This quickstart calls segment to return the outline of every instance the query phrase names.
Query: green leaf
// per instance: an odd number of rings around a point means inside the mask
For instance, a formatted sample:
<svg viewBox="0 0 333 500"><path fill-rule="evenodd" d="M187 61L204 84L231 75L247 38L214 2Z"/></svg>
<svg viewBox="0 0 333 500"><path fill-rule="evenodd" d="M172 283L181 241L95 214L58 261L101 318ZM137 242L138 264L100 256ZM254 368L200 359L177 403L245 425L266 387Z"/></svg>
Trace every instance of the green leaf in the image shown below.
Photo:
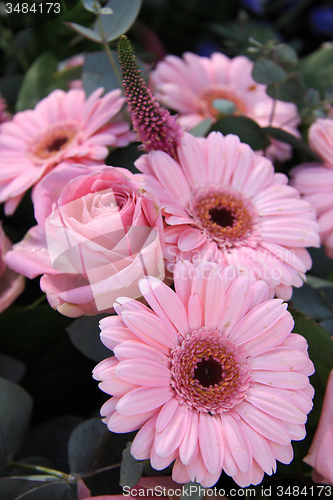
<svg viewBox="0 0 333 500"><path fill-rule="evenodd" d="M87 53L85 56L85 60L82 75L83 87L88 97L94 90L100 87L104 87L106 92L119 88L123 90L111 66L106 52L100 51L101 52ZM117 51L112 51L114 61L120 76L121 74ZM139 67L142 71L146 70L143 64L138 58Z"/></svg>
<svg viewBox="0 0 333 500"><path fill-rule="evenodd" d="M212 124L212 120L208 118L202 121L196 126L189 131L194 137L202 137L206 136L210 129Z"/></svg>
<svg viewBox="0 0 333 500"><path fill-rule="evenodd" d="M103 345L100 339L100 334L99 321L107 315L103 314L101 314L94 316L82 317L77 319L68 327L66 329L73 344L79 351L91 360L98 362L113 355L112 351L111 351Z"/></svg>
<svg viewBox="0 0 333 500"><path fill-rule="evenodd" d="M301 98L302 94L302 90L300 85L294 81L288 81L283 84L279 85L277 91L276 95L276 88L274 84L268 85L266 91L269 96L287 102L296 102Z"/></svg>
<svg viewBox="0 0 333 500"><path fill-rule="evenodd" d="M104 87L106 92L116 89L120 87L118 80L113 70L110 65L106 52L99 52L89 53L85 55L85 60L82 75L83 87L88 97L94 90L100 87ZM115 63L120 74L120 69L118 59L117 51L112 51Z"/></svg>
<svg viewBox="0 0 333 500"><path fill-rule="evenodd" d="M306 284L299 288L294 288L292 297L290 300L291 305L297 310L306 313L316 320L321 320L330 318L332 316L332 312L329 308L325 303L319 291L311 287Z"/></svg>
<svg viewBox="0 0 333 500"><path fill-rule="evenodd" d="M51 54L45 53L36 59L26 74L19 92L18 99L16 105L16 111L22 111L28 109L33 109L38 102L49 94L49 93L57 88L62 88L66 89L66 85L60 80L55 77L55 74L57 70L57 61Z"/></svg>
<svg viewBox="0 0 333 500"><path fill-rule="evenodd" d="M4 463L7 459L11 459L18 453L22 446L30 421L33 403L32 399L24 389L17 385L5 379L0 378L0 462Z"/></svg>
<svg viewBox="0 0 333 500"><path fill-rule="evenodd" d="M296 64L298 61L298 56L295 50L290 46L286 44L278 44L275 49L276 49L276 54L277 60L278 62L283 64L283 63L291 65Z"/></svg>
<svg viewBox="0 0 333 500"><path fill-rule="evenodd" d="M51 476L44 476L47 478L47 482L39 480L40 476L36 476L35 479L29 480L25 475L24 477L10 478L0 478L0 496L1 500L62 500L66 491L70 488L65 482Z"/></svg>
<svg viewBox="0 0 333 500"><path fill-rule="evenodd" d="M230 115L234 113L236 109L236 108L235 104L231 101L224 99L215 99L212 104L213 104L214 108L224 115Z"/></svg>
<svg viewBox="0 0 333 500"><path fill-rule="evenodd" d="M83 7L89 12L98 13L101 7L101 5L98 0L82 0Z"/></svg>
<svg viewBox="0 0 333 500"><path fill-rule="evenodd" d="M312 159L312 160L320 162L319 158L304 142L292 135L285 131L284 130L272 127L265 127L261 129L265 133L270 137L289 144L293 146L296 149L304 153Z"/></svg>
<svg viewBox="0 0 333 500"><path fill-rule="evenodd" d="M304 100L307 106L307 107L311 108L316 107L319 103L320 99L320 95L319 91L313 88L310 88L306 90L304 94Z"/></svg>
<svg viewBox="0 0 333 500"><path fill-rule="evenodd" d="M122 460L120 472L120 481L119 483L121 487L127 486L131 488L135 486L141 477L143 472L143 467L144 467L142 462L137 460L131 455L130 451L132 443L128 442L125 449L122 455Z"/></svg>
<svg viewBox="0 0 333 500"><path fill-rule="evenodd" d="M241 141L246 143L250 145L254 150L261 150L268 146L268 142L263 131L257 123L250 119L246 117L239 117L234 116L230 117L224 118L218 121L212 126L211 131L220 131L223 135L229 134L233 134L238 135Z"/></svg>
<svg viewBox="0 0 333 500"><path fill-rule="evenodd" d="M24 363L18 359L7 355L0 354L0 376L12 382L17 383L21 380L26 370L26 367Z"/></svg>
<svg viewBox="0 0 333 500"><path fill-rule="evenodd" d="M301 59L297 66L294 69L302 72L306 86L317 89L321 94L324 97L328 88L333 86L333 47L328 48L321 48Z"/></svg>
<svg viewBox="0 0 333 500"><path fill-rule="evenodd" d="M7 75L0 78L0 93L6 100L9 105L16 103L17 96L23 80L23 75Z"/></svg>
<svg viewBox="0 0 333 500"><path fill-rule="evenodd" d="M117 39L118 37L127 32L134 22L138 15L141 7L142 0L111 0L103 7L111 8L114 14L100 17L104 34L104 42L110 42ZM94 26L94 30L98 32L98 20L96 20Z"/></svg>
<svg viewBox="0 0 333 500"><path fill-rule="evenodd" d="M68 469L68 444L69 438L73 431L79 424L83 422L83 418L73 415L63 415L49 420L45 420L32 428L28 435L24 446L21 452L21 457L32 456L42 456L47 460L52 461L52 464L47 466L61 471ZM31 462L36 464L43 465L43 463L35 462ZM22 462L26 463L28 459L24 458Z"/></svg>
<svg viewBox="0 0 333 500"><path fill-rule="evenodd" d="M202 487L199 483L193 482L189 482L184 485L183 486L181 499L179 500L184 500L187 498L191 498L191 500L201 500L205 494L205 488Z"/></svg>
<svg viewBox="0 0 333 500"><path fill-rule="evenodd" d="M77 426L71 434L68 445L68 459L71 473L77 473L81 475L93 471L96 460L101 450L109 441L111 437L111 434L106 425L102 423L98 417L93 419L90 419Z"/></svg>
<svg viewBox="0 0 333 500"><path fill-rule="evenodd" d="M101 43L102 43L102 39L98 29L91 29L73 22L64 22L65 26L66 25L84 37L94 42Z"/></svg>
<svg viewBox="0 0 333 500"><path fill-rule="evenodd" d="M261 57L255 62L252 72L252 76L255 81L259 83L269 85L275 83L281 84L286 82L287 78L287 74L283 68L271 60Z"/></svg>

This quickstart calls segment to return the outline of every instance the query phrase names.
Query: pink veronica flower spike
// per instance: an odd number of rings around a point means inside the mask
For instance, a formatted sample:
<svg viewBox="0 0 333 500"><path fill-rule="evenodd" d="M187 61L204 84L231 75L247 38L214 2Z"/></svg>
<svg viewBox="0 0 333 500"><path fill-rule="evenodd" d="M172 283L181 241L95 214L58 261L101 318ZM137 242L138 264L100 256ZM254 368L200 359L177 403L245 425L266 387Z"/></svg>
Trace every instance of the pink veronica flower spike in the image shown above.
<svg viewBox="0 0 333 500"><path fill-rule="evenodd" d="M308 376L313 373L313 364L308 358L306 341L302 336L290 333L293 327L293 319L280 299L267 300L269 292L267 285L261 281L252 282L246 277L239 277L236 269L230 265L222 271L216 264L204 262L197 267L187 261L176 264L175 271L175 292L155 278L147 277L140 282L141 291L152 310L136 301L120 297L114 307L118 315L105 318L100 322L102 343L114 351L114 356L103 361L94 369L93 376L98 380L103 391L114 396L102 406L101 415L111 431L119 433L140 429L133 442L130 453L137 459L150 459L152 467L159 470L165 468L174 461L173 480L182 484L194 480L206 487L214 485L223 471L241 486L260 483L265 472L271 475L276 469L276 460L289 464L293 457L291 439L300 440L305 436L304 424L312 406L313 388L309 385Z"/></svg>
<svg viewBox="0 0 333 500"><path fill-rule="evenodd" d="M10 216L15 210L26 191L40 180L44 175L63 161L91 165L101 164L102 160L108 155L108 146L118 147L127 145L136 137L130 130L129 124L121 119L119 113L125 102L119 89L111 91L101 98L104 88L99 88L86 99L85 92L81 89L71 90L67 93L61 90L56 90L37 104L34 110L28 110L17 113L10 122L5 123L1 126L0 143L0 203L5 202L5 213Z"/></svg>
<svg viewBox="0 0 333 500"><path fill-rule="evenodd" d="M271 296L276 295L288 301L292 294L292 286L301 287L305 278L305 273L313 265L305 246L319 246L318 226L314 209L308 202L302 200L297 190L287 185L289 179L283 174L274 172L274 167L268 159L256 155L248 145L240 142L237 136L213 132L206 138L196 138L185 132L178 150L178 163L163 152L157 151L141 156L134 165L145 174L141 178L142 186L158 198L168 226L165 230L167 270L171 272L175 261L183 259L197 261L210 260L223 264L235 265L240 271L252 277L265 280L271 291Z"/></svg>

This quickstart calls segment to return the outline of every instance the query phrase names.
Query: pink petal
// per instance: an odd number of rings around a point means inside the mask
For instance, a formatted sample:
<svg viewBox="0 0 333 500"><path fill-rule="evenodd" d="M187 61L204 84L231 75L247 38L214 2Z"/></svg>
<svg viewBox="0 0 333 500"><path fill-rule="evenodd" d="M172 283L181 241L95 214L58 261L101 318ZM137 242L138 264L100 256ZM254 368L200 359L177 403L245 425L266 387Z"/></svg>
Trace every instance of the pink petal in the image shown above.
<svg viewBox="0 0 333 500"><path fill-rule="evenodd" d="M133 415L157 409L167 402L173 396L173 389L168 387L140 387L133 390L124 395L119 401L116 408L119 413L126 415Z"/></svg>
<svg viewBox="0 0 333 500"><path fill-rule="evenodd" d="M201 454L206 467L211 474L216 474L221 470L223 462L224 453L224 449L222 437L221 424L214 416L207 413L201 412L199 418L199 442Z"/></svg>
<svg viewBox="0 0 333 500"><path fill-rule="evenodd" d="M192 462L195 458L198 452L199 448L199 443L198 439L199 433L199 413L195 410L188 410L188 419L187 426L184 437L180 445L179 450L179 454L181 462L186 465Z"/></svg>
<svg viewBox="0 0 333 500"><path fill-rule="evenodd" d="M123 342L119 345L114 348L114 353L119 361L123 361L129 359L136 359L141 358L146 359L160 363L164 366L168 368L170 367L170 362L166 356L161 352L157 349L138 341L130 340Z"/></svg>
<svg viewBox="0 0 333 500"><path fill-rule="evenodd" d="M118 377L127 382L131 383L135 382L137 385L141 385L147 387L163 387L170 386L171 380L171 374L169 370L160 364L146 359L143 360L139 359L135 360L131 359L119 363L116 368L115 372Z"/></svg>
<svg viewBox="0 0 333 500"><path fill-rule="evenodd" d="M185 252L191 250L193 250L203 244L206 240L205 234L198 229L191 227L183 232L182 232L178 240L178 246L179 250Z"/></svg>
<svg viewBox="0 0 333 500"><path fill-rule="evenodd" d="M175 412L178 407L179 403L176 397L174 397L167 401L166 403L162 408L158 416L158 418L156 424L156 430L158 433L164 430L171 420L172 419Z"/></svg>
<svg viewBox="0 0 333 500"><path fill-rule="evenodd" d="M136 435L132 443L131 450L132 456L138 460L145 460L149 459L152 447L154 442L156 429L155 430L158 414L156 414L146 422Z"/></svg>
<svg viewBox="0 0 333 500"><path fill-rule="evenodd" d="M242 428L236 419L232 417L232 415L226 412L220 414L221 419L225 438L231 452L233 458L239 469L244 473L248 471L251 465L252 461L252 451L251 446L247 438L245 433L242 432Z"/></svg>
<svg viewBox="0 0 333 500"><path fill-rule="evenodd" d="M182 405L178 405L172 419L165 428L161 432L156 434L154 446L158 455L162 457L166 457L175 452L178 447L182 441L187 427L188 414L189 410Z"/></svg>
<svg viewBox="0 0 333 500"><path fill-rule="evenodd" d="M151 411L135 415L123 415L117 412L113 414L108 423L108 427L110 431L117 433L124 433L131 432L140 428L152 417L156 414L156 410Z"/></svg>

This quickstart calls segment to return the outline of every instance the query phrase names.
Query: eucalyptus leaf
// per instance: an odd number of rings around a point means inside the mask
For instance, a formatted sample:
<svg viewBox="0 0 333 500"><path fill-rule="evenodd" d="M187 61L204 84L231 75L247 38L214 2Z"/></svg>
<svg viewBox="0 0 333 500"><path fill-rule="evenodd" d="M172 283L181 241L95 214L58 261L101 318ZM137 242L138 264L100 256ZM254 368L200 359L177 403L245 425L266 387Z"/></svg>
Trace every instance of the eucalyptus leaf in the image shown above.
<svg viewBox="0 0 333 500"><path fill-rule="evenodd" d="M0 463L4 463L8 459L12 459L21 449L30 421L33 403L32 399L28 393L21 387L5 379L0 378Z"/></svg>
<svg viewBox="0 0 333 500"><path fill-rule="evenodd" d="M189 482L185 484L184 484L182 488L182 495L180 499L181 500L183 500L187 498L191 498L191 500L201 500L204 496L206 491L205 490L199 483L193 482Z"/></svg>
<svg viewBox="0 0 333 500"><path fill-rule="evenodd" d="M316 107L319 103L320 99L320 95L319 91L313 88L310 88L306 90L304 94L304 100L306 104L309 108Z"/></svg>
<svg viewBox="0 0 333 500"><path fill-rule="evenodd" d="M249 118L241 116L242 117L231 116L222 119L218 121L212 126L211 131L220 131L223 135L229 134L233 134L238 135L241 141L246 143L250 145L254 150L261 150L265 148L269 144L265 134L258 124Z"/></svg>
<svg viewBox="0 0 333 500"><path fill-rule="evenodd" d="M24 363L18 359L12 357L7 355L0 354L0 376L12 382L17 383L20 381L26 371L26 367Z"/></svg>
<svg viewBox="0 0 333 500"><path fill-rule="evenodd" d="M302 94L302 89L300 84L294 81L288 81L284 83L279 85L278 86L276 94L276 86L273 84L267 86L266 91L269 96L287 102L297 102L301 98Z"/></svg>
<svg viewBox="0 0 333 500"><path fill-rule="evenodd" d="M7 75L0 78L0 93L6 100L9 105L11 105L15 103L20 88L23 80L23 75L13 74L15 75Z"/></svg>
<svg viewBox="0 0 333 500"><path fill-rule="evenodd" d="M280 63L285 63L291 65L295 65L298 61L298 56L296 52L290 45L284 44L278 44L276 47L276 53L277 61Z"/></svg>
<svg viewBox="0 0 333 500"><path fill-rule="evenodd" d="M210 129L212 124L212 120L208 118L202 121L196 126L189 131L193 136L198 137L202 137L206 136Z"/></svg>
<svg viewBox="0 0 333 500"><path fill-rule="evenodd" d="M38 480L27 480L26 476L22 477L12 478L0 478L0 496L1 500L62 500L64 494L69 487L65 482L55 478L51 479L46 482ZM46 476L45 477L50 478L50 476Z"/></svg>
<svg viewBox="0 0 333 500"><path fill-rule="evenodd" d="M100 11L101 7L101 5L98 0L82 0L82 3L85 9L90 12L96 13Z"/></svg>
<svg viewBox="0 0 333 500"><path fill-rule="evenodd" d="M294 69L301 71L306 85L308 87L317 89L321 94L324 97L328 88L333 86L333 46L328 48L321 48L313 52L309 55L301 59Z"/></svg>
<svg viewBox="0 0 333 500"><path fill-rule="evenodd" d="M141 6L142 0L111 0L103 7L112 9L113 13L112 15L101 15L100 20L102 27L104 36L103 37L103 42L108 43L116 39L120 36L128 31L138 16ZM97 19L94 25L94 29L97 33L99 29L99 24Z"/></svg>
<svg viewBox="0 0 333 500"><path fill-rule="evenodd" d="M331 318L332 312L323 299L319 291L311 287L306 284L299 288L294 288L292 297L290 300L290 302L294 308L298 310L308 314L312 317L317 320L321 320Z"/></svg>
<svg viewBox="0 0 333 500"><path fill-rule="evenodd" d="M97 314L99 315L82 317L77 319L68 327L66 329L73 344L80 352L93 361L99 362L108 357L112 356L114 354L103 345L100 339L100 334L99 321L107 315L103 314Z"/></svg>
<svg viewBox="0 0 333 500"><path fill-rule="evenodd" d="M261 57L255 62L252 72L252 76L255 81L259 83L268 85L276 83L279 84L285 83L287 79L287 74L283 68L271 60Z"/></svg>
<svg viewBox="0 0 333 500"><path fill-rule="evenodd" d="M98 29L91 29L73 22L64 22L65 26L66 25L84 37L90 40L98 43L102 43L102 39Z"/></svg>
<svg viewBox="0 0 333 500"><path fill-rule="evenodd" d="M302 141L291 134L281 129L273 127L265 127L261 129L265 133L270 137L287 143L291 145L296 149L306 154L312 160L320 162L319 157Z"/></svg>
<svg viewBox="0 0 333 500"><path fill-rule="evenodd" d="M101 51L99 52L87 53L85 56L85 60L82 75L83 87L88 97L94 90L100 87L104 88L106 92L119 88L123 90L111 66L107 55L105 51ZM113 60L118 70L120 79L122 81L121 73L118 58L118 54L116 51L112 51ZM137 59L140 68L143 72L145 69L143 63Z"/></svg>
<svg viewBox="0 0 333 500"><path fill-rule="evenodd" d="M99 418L95 418L83 422L75 428L70 437L68 445L68 459L71 473L79 473L81 476L94 470L94 466L97 458L101 451L110 441L112 435L105 424L103 424Z"/></svg>
<svg viewBox="0 0 333 500"><path fill-rule="evenodd" d="M20 89L16 106L16 111L21 111L34 108L37 103L43 98L47 96L49 93L57 88L66 88L66 85L55 77L55 73L57 72L57 61L50 53L45 53L36 59L27 72L24 78L22 85Z"/></svg>
<svg viewBox="0 0 333 500"><path fill-rule="evenodd" d="M137 460L131 455L130 451L132 443L127 443L126 447L122 455L122 460L120 472L120 480L119 484L123 487L127 486L131 488L135 486L141 477L143 472L143 468L144 466L142 462Z"/></svg>

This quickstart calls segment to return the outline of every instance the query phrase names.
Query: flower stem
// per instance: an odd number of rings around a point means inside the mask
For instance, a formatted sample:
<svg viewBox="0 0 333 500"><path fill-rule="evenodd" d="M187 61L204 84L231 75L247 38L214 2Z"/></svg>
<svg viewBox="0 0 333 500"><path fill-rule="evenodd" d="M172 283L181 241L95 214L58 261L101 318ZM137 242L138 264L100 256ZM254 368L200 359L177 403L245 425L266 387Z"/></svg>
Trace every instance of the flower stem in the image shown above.
<svg viewBox="0 0 333 500"><path fill-rule="evenodd" d="M45 467L32 464L29 464L11 461L7 461L6 464L8 467L12 468L16 467L21 468L32 470L36 472L39 472L53 476L58 477L70 483L71 482L75 482L76 478L73 476L53 469Z"/></svg>
<svg viewBox="0 0 333 500"><path fill-rule="evenodd" d="M121 89L123 89L123 82L120 75L116 64L109 46L107 42L105 40L105 35L103 27L100 16L101 15L97 14L97 20L101 37L103 41L102 40L102 45L104 49L106 52L109 62L118 82Z"/></svg>
<svg viewBox="0 0 333 500"><path fill-rule="evenodd" d="M278 96L279 84L275 83L274 84L274 91L273 104L271 113L269 121L269 126L271 126L273 121L276 107L277 97Z"/></svg>

